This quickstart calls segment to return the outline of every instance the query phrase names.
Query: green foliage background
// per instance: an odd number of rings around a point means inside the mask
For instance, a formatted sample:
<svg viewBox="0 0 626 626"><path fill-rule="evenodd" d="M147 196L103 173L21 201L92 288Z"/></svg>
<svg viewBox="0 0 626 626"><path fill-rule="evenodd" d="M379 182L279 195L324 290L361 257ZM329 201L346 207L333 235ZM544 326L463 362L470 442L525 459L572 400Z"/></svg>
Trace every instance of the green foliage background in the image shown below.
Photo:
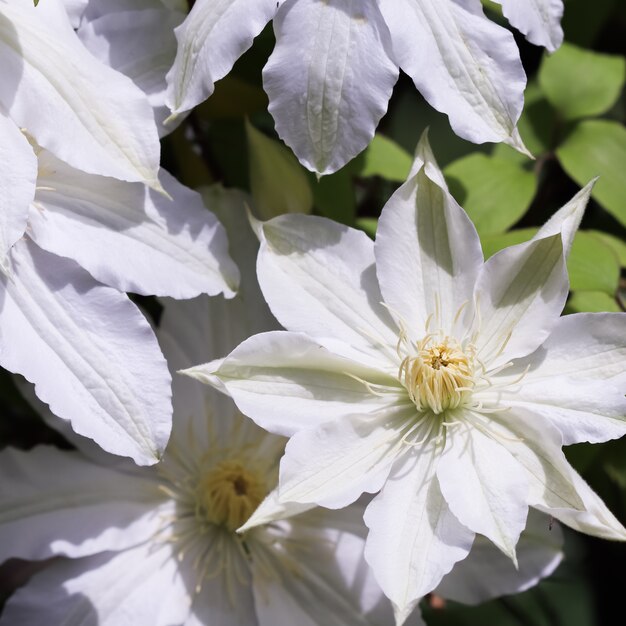
<svg viewBox="0 0 626 626"><path fill-rule="evenodd" d="M551 57L515 33L529 81L519 132L535 158L533 162L504 145L473 145L453 135L445 116L430 108L405 75L400 77L388 110L370 147L336 174L318 180L300 166L289 150L276 138L261 83L261 70L274 44L271 26L265 29L228 77L219 82L213 96L191 114L178 130L164 141L164 166L191 187L216 183L250 190L258 216L266 218L285 211L312 212L361 228L374 237L381 208L409 171L412 151L424 129L429 126L431 143L453 194L474 220L487 257L507 245L527 239L533 231L593 177L600 176L569 261L571 292L566 312L626 310L626 98L626 2L622 0L565 0L565 45ZM626 546L566 532L566 560L553 576L528 592L473 608L447 603L443 609L426 600L423 613L431 626L472 625L595 626L623 623L622 591L626 588ZM568 458L626 525L626 444L625 440L594 445L582 444L565 449ZM4 371L0 375L0 444L27 448L42 442L68 447L61 436L45 426L20 395L13 378ZM12 564L0 571L0 597L33 570L25 564ZM151 299L136 298L158 321L159 305ZM498 5L482 0L493 18L506 26Z"/></svg>

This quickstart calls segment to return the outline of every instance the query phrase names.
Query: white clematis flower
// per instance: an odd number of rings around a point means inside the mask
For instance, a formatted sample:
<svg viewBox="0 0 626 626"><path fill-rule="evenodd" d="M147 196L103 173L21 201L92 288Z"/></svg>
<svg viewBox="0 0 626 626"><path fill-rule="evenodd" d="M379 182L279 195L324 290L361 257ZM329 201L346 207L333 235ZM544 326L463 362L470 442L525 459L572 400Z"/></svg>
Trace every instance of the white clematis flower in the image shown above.
<svg viewBox="0 0 626 626"><path fill-rule="evenodd" d="M516 545L530 505L555 517L578 530L608 538L626 540L626 531L567 462L560 446L583 441L602 441L626 434L625 361L626 314L583 314L559 318L569 290L565 260L591 190L591 184L559 211L529 242L507 248L484 263L476 229L450 194L424 137L408 180L391 198L381 214L375 245L362 233L322 218L296 215L281 216L256 226L262 242L257 267L260 284L272 312L289 332L272 332L250 337L225 358L188 370L191 375L227 390L243 412L267 430L291 437L281 464L279 503L314 503L333 508L345 506L365 492L380 492L365 512L369 532L366 556L385 592L394 603L400 624L421 596L434 589L446 573L469 553L475 533L486 536L514 561ZM262 511L264 520L271 519L271 509ZM253 527L260 512L245 527Z"/></svg>
<svg viewBox="0 0 626 626"><path fill-rule="evenodd" d="M0 117L1 145L13 151L0 177L2 216L0 231L3 256L0 279L0 366L21 374L36 385L36 393L62 418L69 421L76 432L93 439L108 452L132 457L138 464L154 464L164 451L171 428L171 376L149 323L122 291L187 298L203 293L233 295L239 280L238 270L228 253L226 233L213 214L205 209L200 195L186 188L162 170L159 184L169 192L171 200L144 185L88 174L70 167L43 149L33 148L10 120Z"/></svg>
<svg viewBox="0 0 626 626"><path fill-rule="evenodd" d="M25 128L38 143L69 164L84 171L130 181L142 181L160 190L157 178L160 150L157 130L147 97L131 80L95 59L86 49L75 34L61 0L47 0L34 7L33 3L20 0L0 0L0 60L3 70L0 88L0 116L10 117L20 128Z"/></svg>
<svg viewBox="0 0 626 626"><path fill-rule="evenodd" d="M363 557L362 511L357 506L338 513L319 510L253 530L242 537L235 532L276 484L285 439L267 433L239 414L229 398L181 376L174 384L175 428L163 462L147 470L123 461L89 457L89 446L80 446L84 453L40 447L30 452L7 450L0 454L0 468L5 479L0 487L0 560L12 556L33 559L63 556L34 578L5 605L1 624L66 624L69 614L106 626L202 624L214 626L296 624L332 626L382 624L367 617L371 611L375 616L384 597L369 575ZM254 320L252 331L276 326L257 288L234 300L166 302L160 337L172 369L187 366L199 358L213 357L215 348L229 349L248 335L248 320ZM252 266L258 243L247 226L245 212L238 196L226 199L239 241L247 239L243 265ZM544 562L558 560L558 546L547 548Z"/></svg>
<svg viewBox="0 0 626 626"><path fill-rule="evenodd" d="M215 82L227 74L235 62L252 44L253 39L272 18L277 43L262 76L278 134L308 169L327 175L339 169L368 145L386 108L400 68L407 73L432 107L447 114L455 133L474 142L505 142L526 151L515 127L522 109L526 79L512 34L486 18L479 0L243 0L197 0L185 22L176 31L179 49L169 77L168 103L175 116L194 107L213 92Z"/></svg>

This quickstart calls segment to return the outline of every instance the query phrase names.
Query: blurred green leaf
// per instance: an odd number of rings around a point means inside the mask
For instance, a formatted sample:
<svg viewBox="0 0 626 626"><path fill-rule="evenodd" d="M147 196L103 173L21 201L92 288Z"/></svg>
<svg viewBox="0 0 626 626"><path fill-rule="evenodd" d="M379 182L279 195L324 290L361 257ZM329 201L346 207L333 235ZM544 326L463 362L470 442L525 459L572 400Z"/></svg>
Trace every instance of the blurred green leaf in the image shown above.
<svg viewBox="0 0 626 626"><path fill-rule="evenodd" d="M626 225L626 128L617 122L602 120L586 120L577 125L557 151L557 155L565 171L579 184L584 187L595 175L601 177L595 186L592 195L600 204L623 224Z"/></svg>
<svg viewBox="0 0 626 626"><path fill-rule="evenodd" d="M506 233L495 235L488 235L481 237L481 241L485 258L487 259L497 252L506 247L518 244L527 241L532 238L537 231L537 228L525 228L510 231Z"/></svg>
<svg viewBox="0 0 626 626"><path fill-rule="evenodd" d="M538 157L551 149L555 140L555 130L556 114L536 80L531 80L528 85L525 94L525 105L517 127L525 144L534 157Z"/></svg>
<svg viewBox="0 0 626 626"><path fill-rule="evenodd" d="M536 191L536 180L534 174L526 170L518 163L506 159L478 154L473 154L455 161L444 169L444 173L451 192L468 213L480 234L484 235L501 233L517 222L527 210Z"/></svg>
<svg viewBox="0 0 626 626"><path fill-rule="evenodd" d="M246 120L245 126L248 145L250 186L259 219L266 220L285 213L310 213L313 205L313 196L307 174L291 151L280 142L266 136Z"/></svg>
<svg viewBox="0 0 626 626"><path fill-rule="evenodd" d="M412 162L412 158L410 154L396 143L383 135L377 134L368 147L356 161L360 167L356 174L363 177L376 176L380 176L388 180L400 182L404 182L409 174Z"/></svg>
<svg viewBox="0 0 626 626"><path fill-rule="evenodd" d="M568 121L584 117L600 115L607 111L614 105L622 90L626 76L626 59L615 55L601 54L565 43L552 55L544 57L539 72L539 83L548 100Z"/></svg>
<svg viewBox="0 0 626 626"><path fill-rule="evenodd" d="M611 248L606 244L587 232L580 231L576 234L568 263L568 268L570 279L570 286L572 291L601 291L613 297L617 289L620 275L620 269L617 257Z"/></svg>
<svg viewBox="0 0 626 626"><path fill-rule="evenodd" d="M621 267L626 267L626 241L608 233L601 231L594 230L588 232L593 236L602 240L605 244L609 246L617 256L619 263Z"/></svg>
<svg viewBox="0 0 626 626"><path fill-rule="evenodd" d="M566 313L579 312L619 312L620 310L615 300L605 292L597 291L578 291L573 293L567 303L566 309Z"/></svg>
<svg viewBox="0 0 626 626"><path fill-rule="evenodd" d="M310 178L313 190L314 205L320 214L347 225L354 225L356 210L356 202L352 177L347 167L329 176L325 176L318 180L311 174Z"/></svg>
<svg viewBox="0 0 626 626"><path fill-rule="evenodd" d="M265 92L260 88L249 84L234 76L227 76L216 83L214 92L210 98L196 107L196 111L199 116L209 120L228 118L237 118L249 116L258 111L265 110L268 101Z"/></svg>
<svg viewBox="0 0 626 626"><path fill-rule="evenodd" d="M375 239L376 235L377 226L378 220L375 218L358 218L356 221L356 225L373 239Z"/></svg>

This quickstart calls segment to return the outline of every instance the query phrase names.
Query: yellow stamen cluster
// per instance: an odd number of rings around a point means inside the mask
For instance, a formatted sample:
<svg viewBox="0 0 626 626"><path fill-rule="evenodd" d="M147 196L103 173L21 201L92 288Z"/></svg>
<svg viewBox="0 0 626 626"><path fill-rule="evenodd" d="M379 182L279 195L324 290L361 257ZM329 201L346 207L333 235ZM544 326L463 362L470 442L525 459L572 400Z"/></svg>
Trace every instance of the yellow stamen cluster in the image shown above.
<svg viewBox="0 0 626 626"><path fill-rule="evenodd" d="M410 397L419 410L430 409L437 415L448 409L457 408L466 400L473 386L474 364L474 350L471 345L463 349L456 340L447 336L433 342L433 335L428 335L413 347L416 349L402 360L399 370L399 378L407 389Z"/></svg>
<svg viewBox="0 0 626 626"><path fill-rule="evenodd" d="M230 531L234 531L242 525L251 515L267 494L266 486L257 473L251 471L238 461L229 460L219 463L203 476L198 485L197 498L198 507L205 520L212 524L224 526Z"/></svg>

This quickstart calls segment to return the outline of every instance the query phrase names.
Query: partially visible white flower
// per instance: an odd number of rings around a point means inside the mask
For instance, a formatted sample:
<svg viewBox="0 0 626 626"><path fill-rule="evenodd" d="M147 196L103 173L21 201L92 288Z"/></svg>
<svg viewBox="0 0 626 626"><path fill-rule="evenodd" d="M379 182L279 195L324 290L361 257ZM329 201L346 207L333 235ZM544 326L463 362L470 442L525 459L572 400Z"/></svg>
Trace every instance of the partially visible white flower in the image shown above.
<svg viewBox="0 0 626 626"><path fill-rule="evenodd" d="M38 396L79 433L94 440L109 452L131 457L141 464L155 463L165 448L171 427L171 377L152 330L140 311L121 291L189 298L202 293L234 295L240 275L228 252L226 233L213 214L206 210L199 195L186 188L162 170L159 183L170 193L170 199L140 183L131 183L85 173L69 166L46 151L32 146L9 120L0 116L0 158L4 147L12 151L0 176L1 239L0 312L0 365L33 381Z"/></svg>
<svg viewBox="0 0 626 626"><path fill-rule="evenodd" d="M34 7L33 3L20 0L0 0L0 64L2 68L2 80L0 84L0 114L10 117L17 126L26 130L38 143L64 161L84 171L131 181L140 181L160 189L157 178L160 150L157 131L147 97L131 80L98 61L87 51L74 32L61 0L47 0Z"/></svg>
<svg viewBox="0 0 626 626"><path fill-rule="evenodd" d="M479 0L288 0L197 0L185 22L176 31L179 50L169 76L168 104L175 115L188 111L212 93L216 81L225 76L269 21L273 19L277 44L264 70L263 79L279 136L291 147L303 165L320 174L333 173L364 149L373 137L376 126L385 112L400 69L407 73L431 106L447 114L455 133L474 142L507 142L522 152L526 151L515 126L522 110L526 79L512 33L486 19Z"/></svg>
<svg viewBox="0 0 626 626"><path fill-rule="evenodd" d="M486 536L513 560L530 506L550 514L576 529L605 538L626 540L626 531L566 460L560 446L583 441L600 442L626 434L626 314L582 314L559 318L569 292L565 261L592 187L588 186L541 228L531 241L503 250L484 263L477 231L451 195L424 137L408 180L383 208L375 244L360 232L318 217L287 215L256 225L262 241L257 267L261 287L272 312L288 331L265 333L249 338L225 358L189 370L191 375L227 390L243 412L271 432L291 437L280 467L279 514L292 502L339 508L357 499L364 492L379 493L366 510L365 520L370 529L365 554L387 596L394 602L400 624L423 595L433 590L448 571L468 554L476 533ZM245 527L253 527L259 516L257 512ZM272 519L268 508L261 519Z"/></svg>
<svg viewBox="0 0 626 626"><path fill-rule="evenodd" d="M146 93L153 108L159 134L163 136L176 128L176 124L162 125L170 113L165 103L166 74L174 62L177 47L174 30L184 19L186 13L168 7L160 0L129 0L113 2L105 0L90 3L77 31L77 35L89 51L101 61L127 76Z"/></svg>
<svg viewBox="0 0 626 626"><path fill-rule="evenodd" d="M41 447L26 453L8 449L0 453L0 466L4 479L0 487L0 560L12 556L39 560L54 555L71 557L57 560L13 596L4 607L1 624L66 624L68 616L79 614L104 626L164 625L178 624L224 626L232 624L271 626L286 624L333 626L382 624L367 615L379 615L382 594L370 577L363 559L362 512L357 506L338 513L319 510L257 528L242 536L235 532L277 483L278 465L285 439L265 432L239 414L229 398L180 376L174 388L175 429L162 463L148 470L114 459L107 463L82 454ZM248 334L246 323L252 319L254 331L268 328L260 322L272 320L257 290L233 301L200 299L186 302L166 302L160 335L172 369L215 354L206 350L222 346L228 349ZM238 206L237 226L247 228L243 206ZM245 238L252 247L251 261L257 244L249 230ZM213 319L214 313L230 317ZM250 306L253 314L241 315Z"/></svg>
<svg viewBox="0 0 626 626"><path fill-rule="evenodd" d="M545 47L551 52L555 51L561 44L563 40L563 31L561 27L561 19L563 15L563 0L533 0L529 2L525 0L493 0L502 6L503 13L512 25L525 34L527 39L534 44Z"/></svg>

